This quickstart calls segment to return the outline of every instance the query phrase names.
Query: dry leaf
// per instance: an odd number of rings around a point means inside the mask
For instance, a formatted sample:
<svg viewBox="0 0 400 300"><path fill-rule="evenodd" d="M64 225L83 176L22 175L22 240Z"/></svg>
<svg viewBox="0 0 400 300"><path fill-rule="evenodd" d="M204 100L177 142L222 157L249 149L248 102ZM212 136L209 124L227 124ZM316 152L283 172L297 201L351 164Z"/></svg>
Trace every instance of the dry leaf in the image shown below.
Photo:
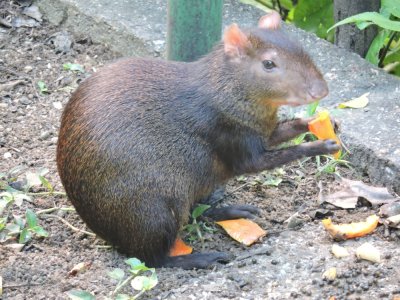
<svg viewBox="0 0 400 300"><path fill-rule="evenodd" d="M369 243L365 243L358 247L356 251L356 256L360 259L362 259L377 263L379 263L381 259L379 250Z"/></svg>
<svg viewBox="0 0 400 300"><path fill-rule="evenodd" d="M329 281L334 281L336 279L337 275L337 271L335 267L334 267L327 269L323 274L322 276L324 280L325 279Z"/></svg>
<svg viewBox="0 0 400 300"><path fill-rule="evenodd" d="M368 96L369 94L369 92L364 94L359 97L353 99L349 101L344 102L339 104L338 108L363 108L367 106L369 102Z"/></svg>
<svg viewBox="0 0 400 300"><path fill-rule="evenodd" d="M170 250L169 256L174 256L187 255L192 253L193 249L193 248L187 245L179 238L177 238L173 246Z"/></svg>
<svg viewBox="0 0 400 300"><path fill-rule="evenodd" d="M379 211L379 215L382 217L389 217L394 216L400 214L400 202L391 202L393 203L389 203L382 206L381 207Z"/></svg>
<svg viewBox="0 0 400 300"><path fill-rule="evenodd" d="M343 178L339 179L340 185L340 190L334 193L326 195L323 194L323 189L320 189L319 199L320 198L320 203L327 202L334 205L338 207L347 209L356 207L360 197L365 199L373 206L375 206L387 203L391 203L400 199L393 196L388 192L387 188L370 186L360 181L356 181Z"/></svg>
<svg viewBox="0 0 400 300"><path fill-rule="evenodd" d="M76 275L85 271L90 267L92 263L90 262L81 262L76 265L69 271L68 275L71 276L76 276Z"/></svg>
<svg viewBox="0 0 400 300"><path fill-rule="evenodd" d="M349 253L346 248L342 247L337 244L333 244L331 250L333 254L336 258L341 258L349 256Z"/></svg>
<svg viewBox="0 0 400 300"><path fill-rule="evenodd" d="M218 225L222 226L227 233L234 239L239 242L247 246L249 246L267 234L261 227L252 221L245 219L237 219L233 220L229 220L216 222Z"/></svg>
<svg viewBox="0 0 400 300"><path fill-rule="evenodd" d="M344 240L363 236L368 234L375 230L378 224L379 217L375 215L372 215L367 218L365 222L356 222L348 224L338 224L340 225L333 224L330 218L322 220L322 222L325 228L335 240Z"/></svg>
<svg viewBox="0 0 400 300"><path fill-rule="evenodd" d="M385 222L388 226L398 228L400 228L400 214L396 215L390 217L385 220Z"/></svg>

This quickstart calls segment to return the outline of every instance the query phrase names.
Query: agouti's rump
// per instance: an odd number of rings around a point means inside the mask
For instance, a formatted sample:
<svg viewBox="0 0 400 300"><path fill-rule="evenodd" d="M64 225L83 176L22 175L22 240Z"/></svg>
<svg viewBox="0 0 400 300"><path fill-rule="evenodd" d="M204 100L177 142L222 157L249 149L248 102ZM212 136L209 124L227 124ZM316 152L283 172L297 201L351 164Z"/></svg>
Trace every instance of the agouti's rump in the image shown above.
<svg viewBox="0 0 400 300"><path fill-rule="evenodd" d="M204 58L191 64L147 59L125 59L107 66L84 81L73 95L63 113L57 152L57 163L61 179L69 198L82 218L94 232L117 247L123 252L143 260L151 266L205 267L213 262L227 259L227 255L219 253L190 255L186 257L169 258L168 253L179 229L187 222L190 210L196 202L208 196L217 187L236 175L256 172L272 168L302 157L336 152L339 146L330 140L313 142L283 149L274 149L275 146L307 131L307 120L299 119L277 122L277 109L281 104L296 105L309 103L327 95L327 85L311 60L298 45L290 41L278 27L276 13L261 19L258 28L243 33L235 24L226 29L223 42ZM255 210L242 207L220 209L214 216L231 218L250 215Z"/></svg>

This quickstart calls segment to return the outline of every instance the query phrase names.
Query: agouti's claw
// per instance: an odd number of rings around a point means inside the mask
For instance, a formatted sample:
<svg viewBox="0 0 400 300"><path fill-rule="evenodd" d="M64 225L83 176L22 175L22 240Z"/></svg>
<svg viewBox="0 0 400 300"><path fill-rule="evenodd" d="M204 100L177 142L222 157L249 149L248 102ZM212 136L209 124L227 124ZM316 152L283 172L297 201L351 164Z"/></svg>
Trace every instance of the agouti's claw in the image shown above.
<svg viewBox="0 0 400 300"><path fill-rule="evenodd" d="M336 141L332 139L326 139L328 140L324 140L324 142L326 149L327 153L331 154L335 153L341 149L340 145L338 145Z"/></svg>

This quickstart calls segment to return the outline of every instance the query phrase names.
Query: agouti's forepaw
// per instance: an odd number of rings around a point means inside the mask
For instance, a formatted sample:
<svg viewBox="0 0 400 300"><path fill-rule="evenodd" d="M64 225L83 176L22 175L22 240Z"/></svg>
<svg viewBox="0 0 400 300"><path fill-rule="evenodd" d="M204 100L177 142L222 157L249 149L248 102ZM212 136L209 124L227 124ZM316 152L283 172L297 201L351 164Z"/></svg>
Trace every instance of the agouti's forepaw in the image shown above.
<svg viewBox="0 0 400 300"><path fill-rule="evenodd" d="M323 141L325 149L327 154L333 154L340 150L341 149L340 145L338 145L336 141L332 139L328 139Z"/></svg>

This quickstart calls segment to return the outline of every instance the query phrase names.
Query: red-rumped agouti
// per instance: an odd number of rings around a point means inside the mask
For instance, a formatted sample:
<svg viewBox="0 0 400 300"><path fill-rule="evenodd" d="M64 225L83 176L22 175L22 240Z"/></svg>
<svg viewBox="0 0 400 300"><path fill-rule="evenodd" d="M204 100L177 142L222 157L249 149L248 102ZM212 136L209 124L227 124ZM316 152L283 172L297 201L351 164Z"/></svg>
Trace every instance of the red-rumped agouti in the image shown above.
<svg viewBox="0 0 400 300"><path fill-rule="evenodd" d="M95 233L117 247L122 252L145 261L148 266L176 266L186 268L203 268L217 261L226 260L229 255L222 253L199 253L169 258L168 253L176 238L179 229L187 223L191 208L198 202L212 193L216 188L235 176L270 169L303 157L334 153L340 148L333 140L320 140L286 148L275 148L279 144L307 131L308 120L302 119L278 121L277 112L279 105L304 105L326 96L328 92L327 84L313 62L298 44L290 40L281 29L279 16L275 13L260 18L258 27L243 32L235 23L226 29L221 43L209 54L196 62L187 63L150 59L127 58L106 66L84 81L73 95L63 111L57 153L57 163L60 176L68 196L82 218ZM245 217L254 212L253 208L245 206L231 206L215 209L214 217L219 219ZM212 207L209 215L213 216Z"/></svg>

